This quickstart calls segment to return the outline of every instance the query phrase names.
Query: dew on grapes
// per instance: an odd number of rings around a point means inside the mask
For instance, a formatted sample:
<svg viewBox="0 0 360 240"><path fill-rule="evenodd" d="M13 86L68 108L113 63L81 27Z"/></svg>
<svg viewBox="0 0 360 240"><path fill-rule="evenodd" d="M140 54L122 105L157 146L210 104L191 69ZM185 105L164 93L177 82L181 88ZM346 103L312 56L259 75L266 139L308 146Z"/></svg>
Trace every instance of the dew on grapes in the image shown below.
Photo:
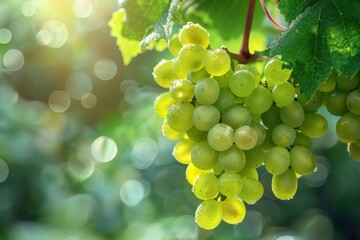
<svg viewBox="0 0 360 240"><path fill-rule="evenodd" d="M114 159L118 151L117 146L115 142L112 138L104 136L100 136L102 137L98 137L92 144L91 147L91 152L94 159L99 162L108 162Z"/></svg>

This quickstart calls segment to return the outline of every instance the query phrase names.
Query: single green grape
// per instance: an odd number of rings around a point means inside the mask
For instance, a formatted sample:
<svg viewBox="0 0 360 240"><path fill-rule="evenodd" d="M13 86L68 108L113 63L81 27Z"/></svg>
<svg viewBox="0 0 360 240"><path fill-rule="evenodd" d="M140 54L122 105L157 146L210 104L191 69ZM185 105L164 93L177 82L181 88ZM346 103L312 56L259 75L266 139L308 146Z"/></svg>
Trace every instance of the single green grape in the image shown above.
<svg viewBox="0 0 360 240"><path fill-rule="evenodd" d="M195 95L196 99L199 104L209 105L214 104L217 100L220 94L220 89L219 85L216 80L215 80L211 78L203 78L198 81L195 86Z"/></svg>
<svg viewBox="0 0 360 240"><path fill-rule="evenodd" d="M218 179L218 184L219 192L223 195L229 197L233 197L235 196L241 191L242 187L242 181L240 177L237 173L233 172L223 172Z"/></svg>
<svg viewBox="0 0 360 240"><path fill-rule="evenodd" d="M167 114L167 118L166 118L168 123L171 128L177 131L186 131L190 129L193 126L192 117L195 108L191 103L185 102L176 102L169 107Z"/></svg>
<svg viewBox="0 0 360 240"><path fill-rule="evenodd" d="M223 215L223 209L221 204L217 201L213 199L209 199L211 200L206 200L200 204L196 210L195 215L195 221L199 227L207 230L211 230L217 227L220 223L222 219Z"/></svg>
<svg viewBox="0 0 360 240"><path fill-rule="evenodd" d="M171 60L161 60L154 68L152 73L155 81L158 85L164 88L169 88L172 82L177 79L177 77L175 73L174 73L172 69L173 63Z"/></svg>
<svg viewBox="0 0 360 240"><path fill-rule="evenodd" d="M316 162L314 154L312 153L310 149L304 146L294 146L290 151L290 164L292 169L297 173L301 175L306 175L311 173L314 172L316 166Z"/></svg>
<svg viewBox="0 0 360 240"><path fill-rule="evenodd" d="M252 114L261 114L265 112L270 109L270 108L273 104L273 100L271 91L267 88L261 85L260 85L246 98L245 103L246 106Z"/></svg>
<svg viewBox="0 0 360 240"><path fill-rule="evenodd" d="M195 44L200 46L204 49L205 49L209 46L210 42L210 37L208 31L200 25L195 23L188 22L188 23L181 28L179 32L179 40L182 45L191 44Z"/></svg>
<svg viewBox="0 0 360 240"><path fill-rule="evenodd" d="M236 96L241 97L245 97L251 94L255 88L256 84L256 80L254 76L250 71L244 70L240 70L236 72L235 72L231 78L230 79L229 85L230 89Z"/></svg>
<svg viewBox="0 0 360 240"><path fill-rule="evenodd" d="M223 170L230 171L238 172L242 170L244 167L246 161L246 157L244 151L238 148L234 145L228 149L228 150L220 152L218 156L218 161Z"/></svg>
<svg viewBox="0 0 360 240"><path fill-rule="evenodd" d="M264 191L263 185L258 181L257 180L244 176L246 177L241 177L242 182L243 184L242 189L238 195L242 200L249 204L253 204L257 202L263 195Z"/></svg>
<svg viewBox="0 0 360 240"><path fill-rule="evenodd" d="M306 95L302 94L298 97L298 101L300 102L303 107L305 111L310 112L316 112L324 103L326 94L320 91L316 91L314 95L307 101Z"/></svg>
<svg viewBox="0 0 360 240"><path fill-rule="evenodd" d="M339 89L346 90L350 91L358 87L360 82L360 74L355 75L353 78L348 77L341 73L337 75L337 88Z"/></svg>
<svg viewBox="0 0 360 240"><path fill-rule="evenodd" d="M348 146L348 150L349 154L352 158L352 159L356 161L360 161L360 146L359 146L360 144L358 145L357 146L355 142L351 143L349 143Z"/></svg>
<svg viewBox="0 0 360 240"><path fill-rule="evenodd" d="M345 114L348 111L346 102L347 96L348 98L349 91L339 89L335 89L335 90L331 92L326 94L325 100L325 104L328 111L332 114L336 116L341 116Z"/></svg>
<svg viewBox="0 0 360 240"><path fill-rule="evenodd" d="M219 193L218 186L217 177L211 173L202 173L202 174L198 176L195 180L192 190L197 198L202 200L206 200L215 198L218 194Z"/></svg>
<svg viewBox="0 0 360 240"><path fill-rule="evenodd" d="M210 169L217 163L218 159L218 152L211 147L206 140L202 142L196 143L193 147L191 151L191 161L194 166L200 169L204 170L208 170Z"/></svg>
<svg viewBox="0 0 360 240"><path fill-rule="evenodd" d="M167 92L163 93L158 96L157 97L154 102L154 108L156 113L160 118L165 119L167 114L167 112L170 106L176 102L176 100L172 98L170 92Z"/></svg>
<svg viewBox="0 0 360 240"><path fill-rule="evenodd" d="M214 106L212 105L200 105L196 107L192 116L192 120L195 127L200 130L203 131L208 131L209 129L220 121L221 115L220 111Z"/></svg>
<svg viewBox="0 0 360 240"><path fill-rule="evenodd" d="M172 36L168 42L168 48L171 54L175 56L178 56L178 54L182 46L182 45L179 40L178 34L176 34Z"/></svg>
<svg viewBox="0 0 360 240"><path fill-rule="evenodd" d="M354 90L347 96L346 103L347 107L350 112L357 115L360 115L360 88L358 88Z"/></svg>
<svg viewBox="0 0 360 240"><path fill-rule="evenodd" d="M231 64L231 60L229 56L226 51L220 48L216 48L218 49L212 49L207 51L207 54L205 58L204 65L205 68L210 75L217 76L221 76L225 74L230 70Z"/></svg>
<svg viewBox="0 0 360 240"><path fill-rule="evenodd" d="M305 113L305 118L302 124L299 128L303 134L304 134L312 138L318 138L324 135L327 131L328 127L328 123L325 117L317 113Z"/></svg>
<svg viewBox="0 0 360 240"><path fill-rule="evenodd" d="M268 110L261 115L261 120L264 125L268 128L273 128L278 125L282 123L282 121L280 117L280 109L278 106L274 105L272 105Z"/></svg>
<svg viewBox="0 0 360 240"><path fill-rule="evenodd" d="M228 149L233 145L234 139L234 130L229 125L222 123L217 123L209 129L207 137L208 142L210 146L214 149L218 151L224 151Z"/></svg>
<svg viewBox="0 0 360 240"><path fill-rule="evenodd" d="M186 132L186 133L189 138L190 139L196 142L206 141L207 139L207 131L202 131L198 129L194 126L187 131Z"/></svg>
<svg viewBox="0 0 360 240"><path fill-rule="evenodd" d="M174 157L179 163L186 164L190 164L191 162L191 151L194 146L197 143L189 139L182 139L174 146L173 151L172 153Z"/></svg>
<svg viewBox="0 0 360 240"><path fill-rule="evenodd" d="M238 129L237 128L245 125L249 125L252 121L252 115L248 109L240 105L236 104L230 108L226 111L223 113L221 121L224 123L230 126L234 129Z"/></svg>
<svg viewBox="0 0 360 240"><path fill-rule="evenodd" d="M192 44L188 44L183 46L179 52L179 60L182 66L188 71L197 71L203 68L204 66L204 62L206 54L206 50L199 46L199 45Z"/></svg>
<svg viewBox="0 0 360 240"><path fill-rule="evenodd" d="M348 112L349 113L344 114L338 121L336 125L336 133L339 139L343 142L347 143L351 143L356 141L360 139L360 115L356 115L352 113Z"/></svg>
<svg viewBox="0 0 360 240"><path fill-rule="evenodd" d="M275 103L280 107L288 106L290 104L294 101L295 95L295 90L292 84L288 82L283 82L285 83L275 85L275 86L272 91L272 96Z"/></svg>
<svg viewBox="0 0 360 240"><path fill-rule="evenodd" d="M289 168L287 171L282 174L278 175L273 175L272 180L272 190L274 194L278 199L285 200L289 200L293 198L296 193L298 184L297 177L293 169Z"/></svg>
<svg viewBox="0 0 360 240"><path fill-rule="evenodd" d="M240 127L235 130L234 141L237 147L244 150L249 150L255 147L257 143L257 133L255 129L249 126L242 126Z"/></svg>
<svg viewBox="0 0 360 240"><path fill-rule="evenodd" d="M235 102L235 98L232 92L227 88L220 88L220 91L219 96L217 100L214 104L214 106L218 108L221 113L223 113L233 106Z"/></svg>
<svg viewBox="0 0 360 240"><path fill-rule="evenodd" d="M245 217L246 213L246 209L245 205L242 200L237 197L227 197L226 199L221 202L223 213L222 220L227 223L230 224L238 224L242 222Z"/></svg>
<svg viewBox="0 0 360 240"><path fill-rule="evenodd" d="M273 85L280 84L288 81L290 78L292 71L292 67L287 63L279 59L273 58L267 62L264 68L264 74L266 78L272 86Z"/></svg>
<svg viewBox="0 0 360 240"><path fill-rule="evenodd" d="M305 118L305 112L301 104L296 101L293 101L290 105L280 108L280 117L281 121L291 127L296 128L300 126L303 122Z"/></svg>
<svg viewBox="0 0 360 240"><path fill-rule="evenodd" d="M172 82L171 86L169 91L173 99L174 99L178 101L184 101L189 102L193 100L195 88L194 84L190 81L188 80L180 79Z"/></svg>
<svg viewBox="0 0 360 240"><path fill-rule="evenodd" d="M290 155L289 151L285 148L280 146L276 146L270 149L269 149L265 157L265 167L268 172L272 174L281 174L285 172L289 168L290 164Z"/></svg>
<svg viewBox="0 0 360 240"><path fill-rule="evenodd" d="M288 147L292 145L295 140L296 136L296 131L291 127L285 124L279 124L273 129L272 134L272 139L275 144L279 146L286 147Z"/></svg>
<svg viewBox="0 0 360 240"><path fill-rule="evenodd" d="M246 161L245 166L247 168L255 168L259 167L264 163L265 159L265 157L263 149L260 147L255 147L252 149L244 151L245 153L245 157Z"/></svg>
<svg viewBox="0 0 360 240"><path fill-rule="evenodd" d="M298 132L297 131L296 136L294 143L293 142L292 146L302 146L306 147L310 149L312 148L312 139L308 136L300 132Z"/></svg>

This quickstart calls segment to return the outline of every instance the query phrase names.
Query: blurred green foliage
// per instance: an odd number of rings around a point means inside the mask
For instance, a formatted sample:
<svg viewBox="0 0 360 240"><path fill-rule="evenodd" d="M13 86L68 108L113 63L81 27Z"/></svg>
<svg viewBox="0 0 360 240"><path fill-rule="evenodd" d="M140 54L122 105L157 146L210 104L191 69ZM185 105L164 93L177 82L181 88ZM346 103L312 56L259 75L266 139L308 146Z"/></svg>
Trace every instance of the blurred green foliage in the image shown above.
<svg viewBox="0 0 360 240"><path fill-rule="evenodd" d="M211 232L199 230L194 222L194 211L199 202L193 195L184 175L185 167L176 162L171 154L174 143L165 139L161 133L161 120L154 114L152 105L155 98L162 90L154 85L151 75L153 66L163 57L168 57L169 52L159 53L149 52L138 57L125 68L107 23L113 11L118 8L116 1L86 0L61 1L39 0L3 0L0 4L0 240L25 240L60 239L64 240L137 239L287 239L360 239L360 209L357 202L360 197L360 186L359 165L348 157L344 144L337 142L334 131L335 119L330 119L330 132L315 143L315 151L318 157L318 168L316 173L301 179L297 195L290 201L277 201L271 192L269 174L262 172L261 179L265 187L265 197L256 204L248 207L248 212L243 223L236 226L221 224L218 229Z"/></svg>

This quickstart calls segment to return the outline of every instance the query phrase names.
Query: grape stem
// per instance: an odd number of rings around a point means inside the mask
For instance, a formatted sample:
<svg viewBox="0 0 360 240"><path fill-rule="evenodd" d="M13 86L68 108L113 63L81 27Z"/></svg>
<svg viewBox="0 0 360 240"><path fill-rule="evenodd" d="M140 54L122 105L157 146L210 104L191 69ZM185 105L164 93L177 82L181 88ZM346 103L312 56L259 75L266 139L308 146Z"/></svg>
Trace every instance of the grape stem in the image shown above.
<svg viewBox="0 0 360 240"><path fill-rule="evenodd" d="M287 28L283 26L274 19L271 15L264 1L265 0L260 0L261 5L267 17L274 26L278 29L282 31L285 31Z"/></svg>
<svg viewBox="0 0 360 240"><path fill-rule="evenodd" d="M230 57L236 60L240 63L244 64L252 60L256 60L260 56L257 54L251 54L249 51L249 41L251 28L256 2L256 0L249 0L249 2L247 14L245 23L244 32L241 49L240 50L239 54L233 53L229 51L226 47L222 47L228 53Z"/></svg>

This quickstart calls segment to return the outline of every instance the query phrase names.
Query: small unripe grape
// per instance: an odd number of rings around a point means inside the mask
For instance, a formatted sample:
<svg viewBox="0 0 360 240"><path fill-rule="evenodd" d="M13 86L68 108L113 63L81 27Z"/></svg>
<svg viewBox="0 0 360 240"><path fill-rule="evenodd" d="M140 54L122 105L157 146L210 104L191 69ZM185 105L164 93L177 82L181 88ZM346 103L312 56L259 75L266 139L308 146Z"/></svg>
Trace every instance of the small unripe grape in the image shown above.
<svg viewBox="0 0 360 240"><path fill-rule="evenodd" d="M167 114L167 118L166 118L168 123L171 128L177 131L186 131L190 129L193 126L192 117L195 108L191 103L185 102L176 102L169 107Z"/></svg>
<svg viewBox="0 0 360 240"><path fill-rule="evenodd" d="M238 128L237 128L235 132L234 139L236 146L244 150L249 150L255 147L257 143L257 133L252 127L248 126L242 126Z"/></svg>
<svg viewBox="0 0 360 240"><path fill-rule="evenodd" d="M242 170L245 164L246 160L246 158L243 150L240 149L233 145L228 150L220 152L218 156L218 160L220 165L224 170L229 171L233 171L238 172Z"/></svg>
<svg viewBox="0 0 360 240"><path fill-rule="evenodd" d="M218 159L218 152L211 147L206 140L198 143L194 145L191 151L191 160L193 165L198 168L204 170L208 170L210 169L217 163Z"/></svg>
<svg viewBox="0 0 360 240"><path fill-rule="evenodd" d="M200 204L196 210L195 215L195 221L199 227L204 228L202 229L210 230L216 228L220 223L222 219L223 214L223 210L221 204L215 200L214 199L210 199L205 201Z"/></svg>
<svg viewBox="0 0 360 240"><path fill-rule="evenodd" d="M193 99L194 95L194 91L195 87L193 83L191 81L182 79L180 79L172 82L171 86L169 91L173 99L180 101L185 101L189 102Z"/></svg>
<svg viewBox="0 0 360 240"><path fill-rule="evenodd" d="M222 220L227 223L232 224L238 224L242 222L245 217L246 213L246 208L242 200L236 197L229 197L224 200L221 203L223 211L223 215Z"/></svg>
<svg viewBox="0 0 360 240"><path fill-rule="evenodd" d="M225 74L230 70L231 64L231 60L228 54L222 49L217 48L219 49L216 49L208 50L206 57L205 56L204 66L208 73L214 76L220 76Z"/></svg>
<svg viewBox="0 0 360 240"><path fill-rule="evenodd" d="M279 59L274 58L267 62L264 68L264 75L271 85L280 84L285 82L289 80L292 72L292 70L291 66L287 63Z"/></svg>
<svg viewBox="0 0 360 240"><path fill-rule="evenodd" d="M192 190L197 198L201 199L202 200L206 200L215 198L218 194L219 193L218 188L218 186L217 177L211 173L203 173L197 177L194 183Z"/></svg>
<svg viewBox="0 0 360 240"><path fill-rule="evenodd" d="M178 54L182 46L182 45L179 40L178 34L176 34L172 36L168 43L168 47L170 52L175 56L178 56Z"/></svg>
<svg viewBox="0 0 360 240"><path fill-rule="evenodd" d="M156 113L160 118L164 119L166 118L167 112L170 106L176 102L176 100L172 98L170 93L168 92L164 92L166 93L163 93L156 98L154 102L154 108Z"/></svg>
<svg viewBox="0 0 360 240"><path fill-rule="evenodd" d="M179 52L179 60L182 66L188 71L197 71L203 68L204 64L204 60L206 55L206 50L201 47L198 45L190 44L188 44L183 46Z"/></svg>
<svg viewBox="0 0 360 240"><path fill-rule="evenodd" d="M208 31L201 26L201 25L189 22L180 29L179 34L179 40L182 45L191 44L195 44L200 46L204 49L206 49L209 45L210 41L210 37Z"/></svg>
<svg viewBox="0 0 360 240"><path fill-rule="evenodd" d="M214 104L217 100L220 94L220 88L216 80L215 80L211 78L203 78L198 81L195 86L195 95L196 99L199 104L209 105Z"/></svg>
<svg viewBox="0 0 360 240"><path fill-rule="evenodd" d="M230 79L230 83L229 85L230 89L236 96L241 97L245 97L251 94L255 88L256 84L256 80L253 74L250 72L246 70L240 70L236 72L235 72L233 76Z"/></svg>
<svg viewBox="0 0 360 240"><path fill-rule="evenodd" d="M210 146L214 149L218 151L224 151L228 149L233 145L234 139L234 132L233 128L232 128L226 124L222 123L218 123L209 129L207 137L208 142Z"/></svg>
<svg viewBox="0 0 360 240"><path fill-rule="evenodd" d="M339 119L336 125L336 132L339 139L343 142L347 143L351 143L356 141L360 139L360 115L356 115L351 113L346 113Z"/></svg>
<svg viewBox="0 0 360 240"><path fill-rule="evenodd" d="M176 74L172 71L173 62L169 60L162 60L154 67L153 74L152 72L155 81L158 85L165 88L169 88L172 82L177 79L177 78Z"/></svg>
<svg viewBox="0 0 360 240"><path fill-rule="evenodd" d="M273 175L272 180L272 190L275 196L279 199L284 200L288 200L292 199L295 194L296 194L298 183L297 177L293 169L289 168L287 171L282 174L278 175Z"/></svg>

